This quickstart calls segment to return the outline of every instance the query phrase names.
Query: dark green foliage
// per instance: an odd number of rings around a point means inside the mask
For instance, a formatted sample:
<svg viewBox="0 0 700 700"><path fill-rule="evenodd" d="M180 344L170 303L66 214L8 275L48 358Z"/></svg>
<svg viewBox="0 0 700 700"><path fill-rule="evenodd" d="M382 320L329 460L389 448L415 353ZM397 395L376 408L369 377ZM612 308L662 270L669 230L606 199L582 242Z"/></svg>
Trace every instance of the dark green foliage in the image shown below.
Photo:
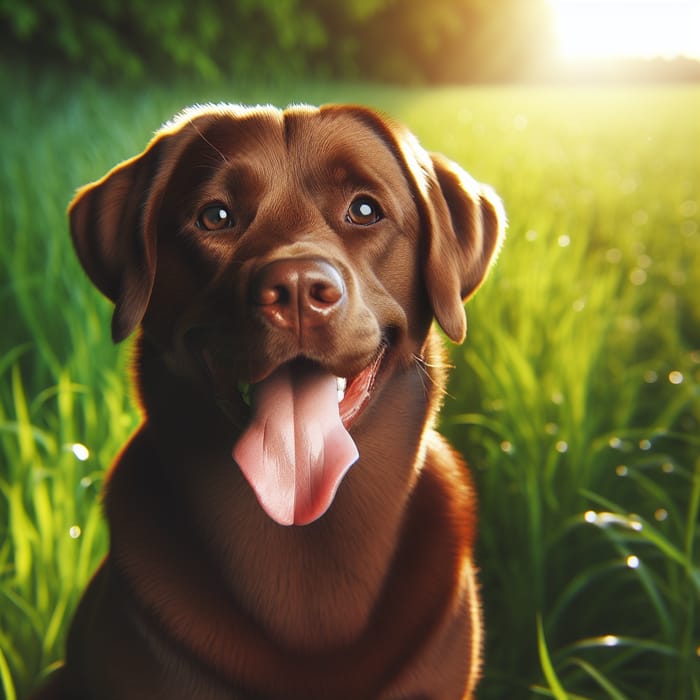
<svg viewBox="0 0 700 700"><path fill-rule="evenodd" d="M333 2L326 0L201 0L195 4L168 0L33 0L4 0L0 5L0 36L6 61L28 60L41 66L58 62L84 73L98 75L113 82L149 76L196 79L217 77L240 80L320 76L407 82L430 81L495 80L518 77L527 71L548 46L546 4L541 0L502 0L496 4L475 0L356 0ZM496 54L491 47L497 44L507 47Z"/></svg>

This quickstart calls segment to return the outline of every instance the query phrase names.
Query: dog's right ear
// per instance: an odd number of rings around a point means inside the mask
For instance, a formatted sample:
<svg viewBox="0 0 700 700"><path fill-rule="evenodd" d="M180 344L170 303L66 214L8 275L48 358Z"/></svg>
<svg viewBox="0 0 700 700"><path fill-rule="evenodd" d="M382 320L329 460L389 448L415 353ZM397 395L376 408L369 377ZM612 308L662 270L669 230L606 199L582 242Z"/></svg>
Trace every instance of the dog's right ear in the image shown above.
<svg viewBox="0 0 700 700"><path fill-rule="evenodd" d="M125 339L142 320L149 302L154 283L156 263L156 219L159 202L163 195L164 183L159 188L156 179L163 142L157 138L143 153L117 166L100 180L80 188L69 207L71 234L80 262L97 288L115 304L112 322L112 336L115 343Z"/></svg>

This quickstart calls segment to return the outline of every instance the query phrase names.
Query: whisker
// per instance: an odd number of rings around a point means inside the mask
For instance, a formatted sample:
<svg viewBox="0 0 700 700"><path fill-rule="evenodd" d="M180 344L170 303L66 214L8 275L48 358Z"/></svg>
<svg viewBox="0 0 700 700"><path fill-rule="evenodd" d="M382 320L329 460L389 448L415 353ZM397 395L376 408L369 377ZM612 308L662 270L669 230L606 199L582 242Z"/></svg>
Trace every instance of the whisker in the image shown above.
<svg viewBox="0 0 700 700"><path fill-rule="evenodd" d="M190 118L188 122L197 133L202 140L208 145L220 156L221 160L225 163L229 163L228 157L209 140L207 138L202 132L193 119Z"/></svg>
<svg viewBox="0 0 700 700"><path fill-rule="evenodd" d="M425 395L429 395L430 391L430 384L435 385L435 382L429 371L429 366L425 359L419 356L414 354L413 359L415 365L418 370L419 377L421 381Z"/></svg>
<svg viewBox="0 0 700 700"><path fill-rule="evenodd" d="M431 384L433 389L437 389L442 396L448 396L447 386L442 384L430 370L437 370L436 374L439 375L446 371L454 368L452 364L445 361L429 362L419 355L413 354L413 360L415 365L418 370L425 393L429 396Z"/></svg>

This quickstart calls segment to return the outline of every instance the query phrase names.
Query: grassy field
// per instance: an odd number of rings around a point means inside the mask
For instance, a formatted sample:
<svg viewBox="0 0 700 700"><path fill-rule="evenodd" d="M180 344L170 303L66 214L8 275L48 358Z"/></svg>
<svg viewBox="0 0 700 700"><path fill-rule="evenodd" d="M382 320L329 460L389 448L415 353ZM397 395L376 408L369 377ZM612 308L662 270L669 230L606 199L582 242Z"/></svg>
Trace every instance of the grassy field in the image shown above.
<svg viewBox="0 0 700 700"><path fill-rule="evenodd" d="M127 383L129 346L113 348L108 334L110 307L86 281L69 244L64 210L75 188L140 150L158 125L186 104L218 100L273 103L343 101L370 103L409 124L427 147L449 155L502 194L510 218L509 236L493 275L468 308L470 335L464 346L451 348L455 367L442 430L469 459L479 484L481 514L479 560L487 625L486 669L480 699L537 697L648 700L694 700L700 696L700 185L700 87L383 89L361 85L215 86L148 86L136 92L110 90L95 83L35 75L0 73L4 101L0 139L0 547L0 695L22 698L61 655L66 626L83 586L106 549L106 534L98 500L104 472L138 420Z"/></svg>

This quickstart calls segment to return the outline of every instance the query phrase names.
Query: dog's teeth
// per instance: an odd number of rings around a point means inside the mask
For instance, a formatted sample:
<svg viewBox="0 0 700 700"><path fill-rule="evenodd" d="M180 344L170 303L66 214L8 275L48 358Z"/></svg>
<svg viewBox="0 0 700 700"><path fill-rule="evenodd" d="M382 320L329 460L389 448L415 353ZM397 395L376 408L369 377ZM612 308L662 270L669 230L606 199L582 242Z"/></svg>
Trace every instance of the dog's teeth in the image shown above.
<svg viewBox="0 0 700 700"><path fill-rule="evenodd" d="M337 386L338 404L342 401L344 397L347 384L347 378L337 377Z"/></svg>

